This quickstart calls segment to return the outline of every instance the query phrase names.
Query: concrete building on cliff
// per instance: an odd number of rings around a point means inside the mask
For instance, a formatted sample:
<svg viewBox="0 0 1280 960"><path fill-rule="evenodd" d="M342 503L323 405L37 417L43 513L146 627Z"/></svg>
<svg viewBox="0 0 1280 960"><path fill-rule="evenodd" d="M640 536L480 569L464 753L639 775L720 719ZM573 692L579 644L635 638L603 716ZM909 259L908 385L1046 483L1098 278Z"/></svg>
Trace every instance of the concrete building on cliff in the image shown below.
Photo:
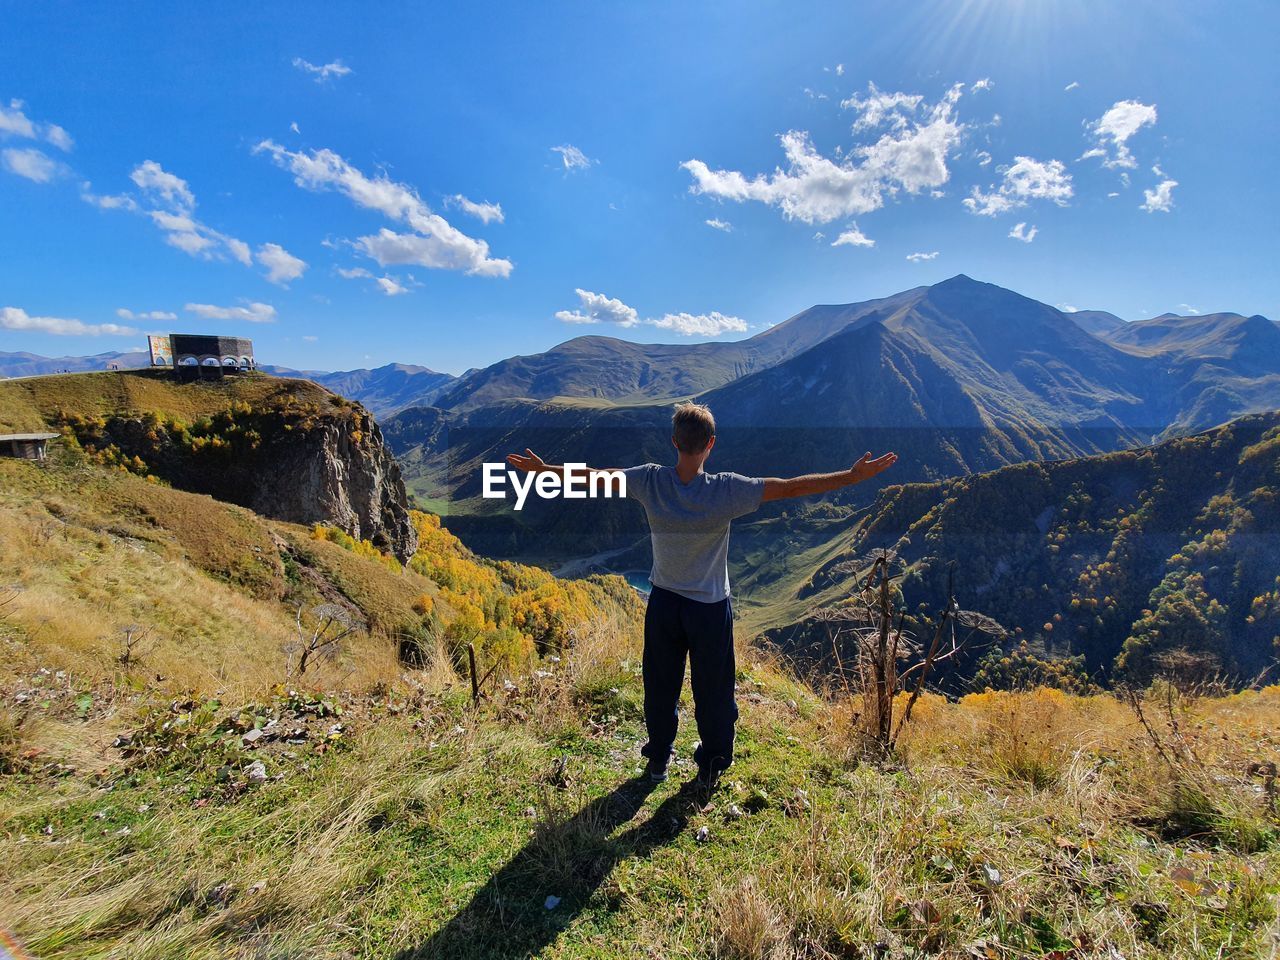
<svg viewBox="0 0 1280 960"><path fill-rule="evenodd" d="M217 379L225 375L242 373L256 369L252 341L244 338L213 335L172 334L148 336L151 367L173 369L179 379Z"/></svg>

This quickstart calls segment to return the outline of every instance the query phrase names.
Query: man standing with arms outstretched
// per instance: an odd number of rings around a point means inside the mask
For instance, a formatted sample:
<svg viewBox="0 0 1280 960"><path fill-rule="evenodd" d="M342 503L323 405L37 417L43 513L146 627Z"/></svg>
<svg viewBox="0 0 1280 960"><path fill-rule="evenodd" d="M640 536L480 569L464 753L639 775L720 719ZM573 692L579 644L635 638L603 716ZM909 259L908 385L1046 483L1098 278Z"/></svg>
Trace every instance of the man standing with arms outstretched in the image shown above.
<svg viewBox="0 0 1280 960"><path fill-rule="evenodd" d="M677 732L678 703L688 657L697 728L702 741L693 754L698 767L698 786L709 793L732 760L736 719L733 615L727 566L727 547L731 520L755 511L764 501L829 492L874 477L896 462L892 452L873 459L868 452L848 470L789 478L751 478L732 472L709 474L703 468L715 444L715 421L708 407L692 403L678 404L672 419L672 442L678 454L675 466L647 464L620 470L626 478L626 493L644 507L650 528L653 558L650 593L645 616L643 664L644 708L648 739L641 752L647 759L647 773L653 781L665 780ZM510 465L527 472L563 472L563 467L545 464L535 453L508 455Z"/></svg>

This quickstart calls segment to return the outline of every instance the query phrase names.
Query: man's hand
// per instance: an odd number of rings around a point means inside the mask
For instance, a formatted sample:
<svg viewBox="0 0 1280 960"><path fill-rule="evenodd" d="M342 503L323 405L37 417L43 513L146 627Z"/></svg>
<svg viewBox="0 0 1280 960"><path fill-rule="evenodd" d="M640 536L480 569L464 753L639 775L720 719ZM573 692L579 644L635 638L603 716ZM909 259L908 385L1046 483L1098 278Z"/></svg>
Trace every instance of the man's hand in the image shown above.
<svg viewBox="0 0 1280 960"><path fill-rule="evenodd" d="M827 474L815 474L787 479L775 478L766 478L761 502L766 501L825 493L875 477L895 463L897 458L892 452L873 459L869 451L849 469Z"/></svg>
<svg viewBox="0 0 1280 960"><path fill-rule="evenodd" d="M513 467L522 471L536 473L544 470L548 467L543 460L527 447L523 455L513 453L507 455L506 460Z"/></svg>
<svg viewBox="0 0 1280 960"><path fill-rule="evenodd" d="M887 469L895 463L897 458L896 454L891 452L874 459L871 458L871 454L868 450L853 466L850 470L853 482L860 482L873 477Z"/></svg>

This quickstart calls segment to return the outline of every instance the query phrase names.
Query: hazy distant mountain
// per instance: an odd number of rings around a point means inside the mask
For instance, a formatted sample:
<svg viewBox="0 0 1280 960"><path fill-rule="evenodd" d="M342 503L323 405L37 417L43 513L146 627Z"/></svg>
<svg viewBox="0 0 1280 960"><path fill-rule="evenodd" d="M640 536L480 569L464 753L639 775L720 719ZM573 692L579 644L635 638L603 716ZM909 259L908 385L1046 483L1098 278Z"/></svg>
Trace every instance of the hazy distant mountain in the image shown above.
<svg viewBox="0 0 1280 960"><path fill-rule="evenodd" d="M1247 317L1234 313L1216 313L1201 315L1182 316L1167 314L1152 319L1128 323L1108 335L1110 342L1137 347L1149 352L1171 352L1183 356L1220 357L1228 360L1248 353L1255 353L1268 365L1280 358L1280 325L1262 316Z"/></svg>
<svg viewBox="0 0 1280 960"><path fill-rule="evenodd" d="M1126 321L1119 317L1106 311L1090 310L1071 311L1066 314L1070 319L1089 332L1105 338L1126 326Z"/></svg>
<svg viewBox="0 0 1280 960"><path fill-rule="evenodd" d="M113 364L124 370L149 365L149 354L144 351L128 351L124 352L110 352L89 356L51 358L24 352L0 352L0 378L44 375L65 372L82 372L109 369Z"/></svg>
<svg viewBox="0 0 1280 960"><path fill-rule="evenodd" d="M276 366L266 366L261 369L276 375L303 378L319 384L348 399L359 402L379 418L386 417L408 408L433 404L440 393L457 379L452 375L435 371L423 366L393 363L376 368L334 372L316 371L298 371Z"/></svg>
<svg viewBox="0 0 1280 960"><path fill-rule="evenodd" d="M887 298L849 305L817 305L744 341L685 344L639 344L606 336L585 336L572 339L540 354L514 357L468 373L439 395L436 405L459 412L503 400L520 399L544 400L560 397L584 398L623 404L639 404L658 399L693 396L765 368L806 350L840 330L871 315L893 310L923 294L923 287Z"/></svg>

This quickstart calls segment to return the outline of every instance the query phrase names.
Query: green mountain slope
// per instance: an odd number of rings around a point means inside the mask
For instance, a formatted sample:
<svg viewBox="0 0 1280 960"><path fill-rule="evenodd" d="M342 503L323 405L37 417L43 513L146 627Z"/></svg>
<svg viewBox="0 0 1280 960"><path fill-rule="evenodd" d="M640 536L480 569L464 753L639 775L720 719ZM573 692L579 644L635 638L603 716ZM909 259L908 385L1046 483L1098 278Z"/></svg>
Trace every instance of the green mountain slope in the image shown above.
<svg viewBox="0 0 1280 960"><path fill-rule="evenodd" d="M968 477L886 488L866 511L855 516L840 535L842 544L811 577L798 570L789 583L779 581L756 600L816 605L849 595L854 577L834 571L872 547L896 545L914 567L906 588L913 599L934 607L943 600L947 576L954 569L957 596L1017 632L1008 647L1051 658L1083 657L1083 670L1102 680L1148 680L1164 657L1175 656L1202 675L1220 673L1244 681L1275 665L1280 641L1280 413L1246 417L1214 430L1147 448L1056 462L1022 464ZM771 631L772 641L800 655L823 656L826 634L807 620ZM969 662L956 680L971 676L978 664Z"/></svg>

